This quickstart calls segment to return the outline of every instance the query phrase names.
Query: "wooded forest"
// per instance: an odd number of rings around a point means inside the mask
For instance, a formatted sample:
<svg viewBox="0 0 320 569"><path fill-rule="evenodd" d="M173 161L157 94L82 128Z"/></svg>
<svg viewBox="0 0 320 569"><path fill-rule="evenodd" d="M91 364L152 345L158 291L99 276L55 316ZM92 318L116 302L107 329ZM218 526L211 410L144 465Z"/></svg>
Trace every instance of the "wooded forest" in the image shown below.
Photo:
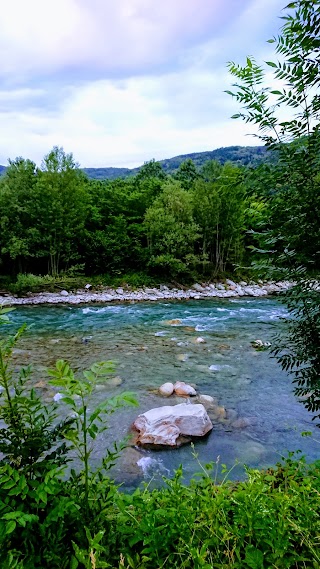
<svg viewBox="0 0 320 569"><path fill-rule="evenodd" d="M199 168L190 157L181 162L174 174L167 174L162 164L153 160L144 164L135 176L110 180L91 180L80 168L73 156L56 146L44 157L40 169L33 161L21 157L11 160L0 180L0 273L14 280L19 273L47 274L55 276L62 272L71 271L92 275L119 275L138 271L157 278L190 281L198 278L209 279L238 271L246 273L253 262L260 258L262 250L278 251L285 242L287 250L295 250L295 263L307 263L313 271L318 258L319 226L319 200L306 199L305 193L295 192L288 185L288 172L285 158L270 161L266 160L256 166L206 160ZM304 154L308 140L302 138L294 146L288 144L288 152ZM266 231L273 244L261 245ZM284 257L281 263L286 266L289 259ZM267 155L268 151L265 147L260 154Z"/></svg>

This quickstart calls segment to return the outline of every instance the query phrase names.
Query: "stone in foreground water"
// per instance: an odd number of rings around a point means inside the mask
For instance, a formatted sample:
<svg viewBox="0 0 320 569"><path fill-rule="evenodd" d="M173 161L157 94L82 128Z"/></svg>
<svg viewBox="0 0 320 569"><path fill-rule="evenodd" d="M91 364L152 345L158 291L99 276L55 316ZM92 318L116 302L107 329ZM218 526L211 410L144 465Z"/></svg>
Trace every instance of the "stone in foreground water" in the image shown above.
<svg viewBox="0 0 320 569"><path fill-rule="evenodd" d="M134 422L133 426L139 433L136 441L138 445L145 446L162 446L177 447L194 437L202 437L212 430L212 424L203 405L199 404L192 405L183 403L173 406L168 406L152 409L138 416Z"/></svg>

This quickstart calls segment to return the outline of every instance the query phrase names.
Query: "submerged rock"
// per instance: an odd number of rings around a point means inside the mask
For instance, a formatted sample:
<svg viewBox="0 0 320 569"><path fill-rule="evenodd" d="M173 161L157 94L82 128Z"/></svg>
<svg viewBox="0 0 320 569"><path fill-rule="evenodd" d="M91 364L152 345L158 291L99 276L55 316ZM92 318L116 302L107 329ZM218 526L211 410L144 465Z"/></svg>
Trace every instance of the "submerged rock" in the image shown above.
<svg viewBox="0 0 320 569"><path fill-rule="evenodd" d="M53 400L56 402L60 401L64 396L62 393L58 392L53 396Z"/></svg>
<svg viewBox="0 0 320 569"><path fill-rule="evenodd" d="M233 427L237 429L243 429L248 427L251 423L249 418L243 417L241 419L241 417L232 422L232 427Z"/></svg>
<svg viewBox="0 0 320 569"><path fill-rule="evenodd" d="M109 377L103 384L99 384L96 386L98 389L99 390L112 389L117 387L121 385L123 382L122 378L118 376L113 376L115 377Z"/></svg>
<svg viewBox="0 0 320 569"><path fill-rule="evenodd" d="M202 437L212 430L212 424L203 405L200 404L190 405L184 403L173 406L168 406L152 409L138 416L133 425L134 429L139 432L136 443L141 446L162 446L177 447L194 437Z"/></svg>
<svg viewBox="0 0 320 569"><path fill-rule="evenodd" d="M208 409L217 405L217 399L209 395L203 394L202 394L198 396L198 401L207 409Z"/></svg>
<svg viewBox="0 0 320 569"><path fill-rule="evenodd" d="M185 362L187 361L189 357L188 354L177 354L176 358L177 358L178 361Z"/></svg>
<svg viewBox="0 0 320 569"><path fill-rule="evenodd" d="M211 405L213 406L210 406L210 417L215 420L219 421L223 421L225 420L227 416L227 412L224 406L215 405Z"/></svg>
<svg viewBox="0 0 320 569"><path fill-rule="evenodd" d="M164 324L174 326L178 326L182 324L180 323L182 323L180 319L170 319L172 320L168 320L164 321Z"/></svg>
<svg viewBox="0 0 320 569"><path fill-rule="evenodd" d="M262 340L258 339L251 342L252 347L258 350L264 350L269 348L270 346L271 348L271 343L269 342L263 342Z"/></svg>
<svg viewBox="0 0 320 569"><path fill-rule="evenodd" d="M202 337L198 337L193 341L197 344L201 344L206 343L206 340Z"/></svg>
<svg viewBox="0 0 320 569"><path fill-rule="evenodd" d="M41 380L34 384L34 387L37 388L46 389L48 387L46 383L44 382L46 381Z"/></svg>

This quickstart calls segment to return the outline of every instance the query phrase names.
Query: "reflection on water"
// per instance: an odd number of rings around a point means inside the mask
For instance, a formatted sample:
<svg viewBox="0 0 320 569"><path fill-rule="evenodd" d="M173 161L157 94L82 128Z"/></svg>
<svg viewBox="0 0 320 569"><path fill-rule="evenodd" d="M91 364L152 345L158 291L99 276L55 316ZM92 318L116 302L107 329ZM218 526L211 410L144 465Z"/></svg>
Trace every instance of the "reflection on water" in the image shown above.
<svg viewBox="0 0 320 569"><path fill-rule="evenodd" d="M117 377L109 384L99 384L94 403L122 390L135 391L140 405L139 409L122 409L110 418L110 430L101 435L94 458L99 459L110 442L123 439L128 434L130 426L137 414L157 406L182 402L177 398L164 399L157 395L156 388L164 382L182 380L194 384L199 392L216 397L223 412L211 414L214 428L208 438L195 444L199 460L205 463L218 460L230 467L236 460L254 467L272 464L286 451L301 449L310 460L318 457L320 446L311 439L301 437L301 431L312 431L318 438L310 416L292 394L291 381L267 352L254 350L251 345L252 340L260 339L264 342L272 342L274 333L284 324L280 320L287 316L285 308L276 299L220 299L198 301L76 306L54 306L20 307L11 314L14 328L25 322L32 325L20 342L14 356L16 366L34 363L34 382L42 389L45 398L50 399L56 394L47 384L45 368L53 365L57 358L65 358L78 371L97 361L112 359L117 362ZM116 479L130 486L138 485L143 478L158 477L170 473L182 463L187 479L200 469L188 445L177 450L156 452L128 448L112 472ZM233 476L240 476L242 471L239 465L233 472ZM203 342L197 341L200 331Z"/></svg>

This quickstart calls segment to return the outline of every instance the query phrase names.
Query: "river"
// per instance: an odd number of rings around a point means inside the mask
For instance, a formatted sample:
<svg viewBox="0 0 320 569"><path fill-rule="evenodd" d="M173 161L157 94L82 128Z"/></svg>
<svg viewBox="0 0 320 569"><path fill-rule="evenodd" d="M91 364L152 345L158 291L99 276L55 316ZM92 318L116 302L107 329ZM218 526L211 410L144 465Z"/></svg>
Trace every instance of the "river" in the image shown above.
<svg viewBox="0 0 320 569"><path fill-rule="evenodd" d="M181 402L178 398L163 399L155 391L164 382L181 380L194 384L199 392L217 397L222 415L213 417L214 429L205 440L196 443L197 461L189 445L171 451L142 451L130 447L124 451L111 475L126 487L133 488L143 481L152 479L152 484L157 484L162 475L172 475L179 464L183 464L186 481L200 469L198 459L202 464L213 461L233 469L231 476L235 478L244 476L243 463L253 467L263 467L273 464L289 451L301 450L310 461L319 457L319 436L309 414L293 395L291 380L266 351L257 351L250 343L257 339L272 343L275 333L285 326L286 309L277 299L266 298L260 299L244 298L171 302L94 305L26 306L18 308L11 313L10 331L25 322L30 325L13 354L16 367L32 363L34 371L33 382L40 386L44 399L49 400L56 394L47 383L46 368L54 365L55 360L64 358L79 372L96 361L115 360L117 368L116 380L100 385L91 404L92 410L97 401L125 390L134 392L139 402L139 409L129 408L120 410L109 418L110 427L98 440L93 458L94 463L98 463L108 444L125 438L136 415L153 407ZM313 437L301 437L303 431L312 431ZM206 343L196 343L197 337L202 337Z"/></svg>

